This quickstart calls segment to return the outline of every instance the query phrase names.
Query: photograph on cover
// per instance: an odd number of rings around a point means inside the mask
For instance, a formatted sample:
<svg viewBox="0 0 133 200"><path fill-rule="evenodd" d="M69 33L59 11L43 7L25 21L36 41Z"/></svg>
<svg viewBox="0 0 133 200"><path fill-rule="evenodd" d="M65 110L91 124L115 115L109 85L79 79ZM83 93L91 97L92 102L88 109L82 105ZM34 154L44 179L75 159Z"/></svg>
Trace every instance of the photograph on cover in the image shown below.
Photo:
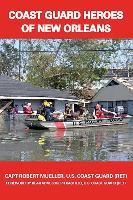
<svg viewBox="0 0 133 200"><path fill-rule="evenodd" d="M133 161L133 122L132 118L133 114L133 40L131 39L50 39L1 39L0 42L0 161Z"/></svg>

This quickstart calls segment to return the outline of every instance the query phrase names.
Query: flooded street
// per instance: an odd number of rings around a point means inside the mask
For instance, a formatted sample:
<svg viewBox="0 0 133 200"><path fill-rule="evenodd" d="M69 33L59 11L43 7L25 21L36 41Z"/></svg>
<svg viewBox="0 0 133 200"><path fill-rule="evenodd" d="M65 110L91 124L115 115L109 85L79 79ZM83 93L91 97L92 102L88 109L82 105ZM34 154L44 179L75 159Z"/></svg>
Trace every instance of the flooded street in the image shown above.
<svg viewBox="0 0 133 200"><path fill-rule="evenodd" d="M22 122L18 121L17 122L12 120L11 122L8 121L1 123L0 130L0 161L94 161L122 161L133 160L133 120L127 125L114 126L110 127L90 128L84 129L62 130L58 130L54 132L45 131L37 130L29 130Z"/></svg>

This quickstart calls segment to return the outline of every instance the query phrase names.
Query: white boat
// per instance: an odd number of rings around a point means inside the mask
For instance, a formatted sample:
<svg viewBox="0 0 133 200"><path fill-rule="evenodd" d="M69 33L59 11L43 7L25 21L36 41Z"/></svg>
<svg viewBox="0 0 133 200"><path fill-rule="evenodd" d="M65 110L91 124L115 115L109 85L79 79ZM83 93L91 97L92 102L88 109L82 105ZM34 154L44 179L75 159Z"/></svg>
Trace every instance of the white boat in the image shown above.
<svg viewBox="0 0 133 200"><path fill-rule="evenodd" d="M125 116L120 116L112 118L94 119L79 120L75 120L57 121L39 121L37 118L37 117L30 116L25 119L25 125L31 129L48 129L52 130L61 129L67 129L80 128L97 127L104 126L108 126L121 125L126 124L130 121L131 117L132 116L127 115Z"/></svg>

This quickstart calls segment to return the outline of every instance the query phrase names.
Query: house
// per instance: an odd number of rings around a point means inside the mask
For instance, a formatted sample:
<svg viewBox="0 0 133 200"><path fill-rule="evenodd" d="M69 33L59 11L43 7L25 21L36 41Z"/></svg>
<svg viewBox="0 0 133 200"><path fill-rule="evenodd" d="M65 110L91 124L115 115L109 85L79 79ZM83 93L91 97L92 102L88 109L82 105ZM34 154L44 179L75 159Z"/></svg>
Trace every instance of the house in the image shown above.
<svg viewBox="0 0 133 200"><path fill-rule="evenodd" d="M89 106L91 111L93 110L95 105L99 102L104 108L109 110L112 111L118 106L123 106L124 108L124 113L128 113L129 115L133 115L133 79L129 78L124 78L126 79L121 78L117 79L118 78L112 78L100 89L98 91L91 100L90 106Z"/></svg>
<svg viewBox="0 0 133 200"><path fill-rule="evenodd" d="M14 105L18 104L19 112L21 112L24 110L23 109L22 105L26 102L30 102L32 105L33 110L36 111L39 105L40 106L44 100L47 100L53 102L54 105L56 110L59 110L64 111L65 105L67 103L76 103L79 101L76 97L72 95L67 91L62 91L55 89L47 89L39 87L33 86L31 84L19 81L6 76L2 76L1 74L0 79L0 101L2 102L6 102L12 100Z"/></svg>

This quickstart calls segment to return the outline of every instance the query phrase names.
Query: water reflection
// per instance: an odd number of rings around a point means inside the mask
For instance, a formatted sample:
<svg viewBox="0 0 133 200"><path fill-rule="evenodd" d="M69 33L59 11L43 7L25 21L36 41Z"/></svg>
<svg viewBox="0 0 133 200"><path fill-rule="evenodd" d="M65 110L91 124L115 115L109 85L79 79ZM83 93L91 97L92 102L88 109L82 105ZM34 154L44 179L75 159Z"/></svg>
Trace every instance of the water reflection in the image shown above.
<svg viewBox="0 0 133 200"><path fill-rule="evenodd" d="M99 161L97 160L104 161L108 160L113 161L120 161L133 160L133 121L128 125L111 127L107 127L84 129L75 129L67 131L68 130L58 130L54 132L44 131L30 130L25 127L24 124L19 121L15 121L1 122L0 131L0 160L3 161L92 161L90 160Z"/></svg>

